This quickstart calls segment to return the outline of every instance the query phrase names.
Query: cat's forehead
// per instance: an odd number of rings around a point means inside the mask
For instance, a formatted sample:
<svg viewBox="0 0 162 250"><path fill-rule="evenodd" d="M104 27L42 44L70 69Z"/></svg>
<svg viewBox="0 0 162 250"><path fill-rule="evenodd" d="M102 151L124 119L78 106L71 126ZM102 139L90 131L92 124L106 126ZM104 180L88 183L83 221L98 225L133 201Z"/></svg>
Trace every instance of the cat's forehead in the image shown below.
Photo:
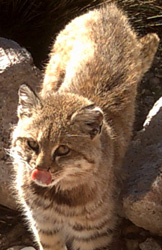
<svg viewBox="0 0 162 250"><path fill-rule="evenodd" d="M90 104L90 101L89 101L85 98L75 95L67 93L68 94L56 94L48 97L43 101L42 116L50 118L57 119L59 122L68 120L70 116L78 110L84 107L85 106Z"/></svg>
<svg viewBox="0 0 162 250"><path fill-rule="evenodd" d="M73 114L85 106L90 103L90 102L85 99L81 98L71 95L55 95L51 97L50 97L43 101L43 105L42 110L36 114L36 116L33 122L35 126L38 130L40 141L42 137L49 138L51 141L53 137L56 141L56 139L68 134L72 132L71 129L71 118Z"/></svg>

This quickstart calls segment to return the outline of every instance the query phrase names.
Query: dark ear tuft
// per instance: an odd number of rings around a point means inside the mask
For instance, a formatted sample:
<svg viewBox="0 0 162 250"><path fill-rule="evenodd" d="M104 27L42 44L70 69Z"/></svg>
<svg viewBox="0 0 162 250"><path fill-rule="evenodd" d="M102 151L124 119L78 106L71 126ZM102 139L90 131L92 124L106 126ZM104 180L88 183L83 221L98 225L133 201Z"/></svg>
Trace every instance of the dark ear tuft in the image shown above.
<svg viewBox="0 0 162 250"><path fill-rule="evenodd" d="M21 118L24 116L26 116L30 117L32 114L33 110L37 108L41 108L41 103L39 99L35 93L30 87L25 84L24 84L22 85L21 85L18 92L19 98L18 113L18 117Z"/></svg>
<svg viewBox="0 0 162 250"><path fill-rule="evenodd" d="M76 112L72 115L71 119L73 123L75 123L81 131L85 133L90 135L91 139L92 139L98 134L101 132L101 129L103 121L103 113L101 109L93 104L92 104L88 106L87 106Z"/></svg>

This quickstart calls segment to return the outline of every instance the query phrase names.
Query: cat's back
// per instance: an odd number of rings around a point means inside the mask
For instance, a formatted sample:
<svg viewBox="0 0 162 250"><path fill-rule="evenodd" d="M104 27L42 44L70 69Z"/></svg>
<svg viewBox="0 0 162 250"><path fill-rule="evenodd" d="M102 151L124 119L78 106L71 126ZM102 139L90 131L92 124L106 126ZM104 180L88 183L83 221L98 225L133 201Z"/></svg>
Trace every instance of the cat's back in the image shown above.
<svg viewBox="0 0 162 250"><path fill-rule="evenodd" d="M99 106L103 111L107 121L111 123L114 129L117 138L116 142L117 144L116 148L117 156L124 152L130 138L134 119L135 100L137 91L137 86L144 74L150 67L157 49L159 40L156 34L149 34L141 38L138 37L129 23L127 16L114 4L107 4L100 8L96 9L76 18L67 25L64 30L60 32L55 42L51 53L50 60L47 66L42 91L42 96L46 96L47 92L56 91L73 93L87 98Z"/></svg>
<svg viewBox="0 0 162 250"><path fill-rule="evenodd" d="M131 57L135 47L136 41L136 35L131 29L125 16L113 3L89 12L72 20L58 36L51 52L49 64L47 66L43 86L43 91L44 93L53 89L54 91L58 90L60 86L63 89L71 86L69 91L76 93L79 89L82 93L81 87L86 88L85 92L91 88L91 92L95 89L97 81L105 81L105 76L107 79L108 73L112 75L116 73L121 66L125 67L126 57ZM75 86L71 83L75 80ZM139 54L137 50L135 54Z"/></svg>

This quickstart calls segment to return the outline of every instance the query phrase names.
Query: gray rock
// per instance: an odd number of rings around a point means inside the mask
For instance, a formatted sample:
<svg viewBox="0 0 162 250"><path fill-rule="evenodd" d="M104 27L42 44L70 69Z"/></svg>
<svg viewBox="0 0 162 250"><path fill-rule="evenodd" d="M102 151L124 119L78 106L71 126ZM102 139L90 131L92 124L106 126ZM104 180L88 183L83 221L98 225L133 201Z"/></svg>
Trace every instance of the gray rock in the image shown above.
<svg viewBox="0 0 162 250"><path fill-rule="evenodd" d="M13 247L6 249L9 250L21 250L23 248L19 246L13 246Z"/></svg>
<svg viewBox="0 0 162 250"><path fill-rule="evenodd" d="M26 83L37 88L39 85L41 77L40 71L35 67L34 67L32 58L30 54L26 49L22 48L16 43L10 40L0 38L0 204L4 205L11 208L16 208L15 202L12 196L12 193L10 187L11 186L12 166L10 158L7 155L7 149L9 148L10 140L10 135L13 125L17 122L16 113L18 97L17 94L18 89L21 84Z"/></svg>
<svg viewBox="0 0 162 250"><path fill-rule="evenodd" d="M36 250L36 249L30 246L26 247L18 246L13 246L13 247L6 249L9 250Z"/></svg>
<svg viewBox="0 0 162 250"><path fill-rule="evenodd" d="M161 246L153 239L152 238L148 238L145 242L141 243L139 246L141 250L162 250Z"/></svg>
<svg viewBox="0 0 162 250"><path fill-rule="evenodd" d="M129 149L124 162L124 167L126 167L128 174L128 178L126 181L123 197L123 205L124 209L125 217L129 219L136 225L150 231L155 234L162 236L162 99L161 97L149 113L147 118L144 124L143 130L139 132L132 142Z"/></svg>
<svg viewBox="0 0 162 250"><path fill-rule="evenodd" d="M31 247L23 247L25 248L21 248L21 250L37 250L35 248Z"/></svg>
<svg viewBox="0 0 162 250"><path fill-rule="evenodd" d="M13 246L13 247L6 249L9 250L21 250L22 248L22 246Z"/></svg>

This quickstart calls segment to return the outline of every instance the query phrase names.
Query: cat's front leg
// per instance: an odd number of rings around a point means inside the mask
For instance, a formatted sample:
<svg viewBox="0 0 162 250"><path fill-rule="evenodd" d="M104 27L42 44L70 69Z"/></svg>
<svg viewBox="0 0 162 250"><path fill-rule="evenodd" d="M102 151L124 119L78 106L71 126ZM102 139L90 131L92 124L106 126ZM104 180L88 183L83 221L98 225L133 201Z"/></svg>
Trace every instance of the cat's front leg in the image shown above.
<svg viewBox="0 0 162 250"><path fill-rule="evenodd" d="M59 233L55 233L48 231L41 231L41 229L38 233L39 236L40 250L67 250L67 249L63 240L60 233L58 232Z"/></svg>
<svg viewBox="0 0 162 250"><path fill-rule="evenodd" d="M56 232L53 230L39 230L38 233L38 241L40 249L41 250L67 250L66 245L65 247L65 243L62 236L60 232Z"/></svg>
<svg viewBox="0 0 162 250"><path fill-rule="evenodd" d="M110 235L107 233L96 236L96 235L89 237L83 238L75 238L73 242L73 246L72 249L75 250L109 250L112 242L112 235Z"/></svg>
<svg viewBox="0 0 162 250"><path fill-rule="evenodd" d="M48 210L43 207L41 207L42 204L40 203L38 208L38 205L35 200L35 203L31 204L30 202L29 206L25 203L24 202L25 206L26 212L31 230L40 250L67 250L67 248L65 244L65 238L63 233L62 232L63 225L60 222L55 216L52 216L53 212L51 213L50 214L50 210Z"/></svg>
<svg viewBox="0 0 162 250"><path fill-rule="evenodd" d="M38 221L34 223L31 224L32 230L35 237L35 239L39 247L39 250L67 250L65 243L64 237L60 231L60 229L53 227L53 223L51 223L48 221L42 220L40 219L39 223Z"/></svg>

